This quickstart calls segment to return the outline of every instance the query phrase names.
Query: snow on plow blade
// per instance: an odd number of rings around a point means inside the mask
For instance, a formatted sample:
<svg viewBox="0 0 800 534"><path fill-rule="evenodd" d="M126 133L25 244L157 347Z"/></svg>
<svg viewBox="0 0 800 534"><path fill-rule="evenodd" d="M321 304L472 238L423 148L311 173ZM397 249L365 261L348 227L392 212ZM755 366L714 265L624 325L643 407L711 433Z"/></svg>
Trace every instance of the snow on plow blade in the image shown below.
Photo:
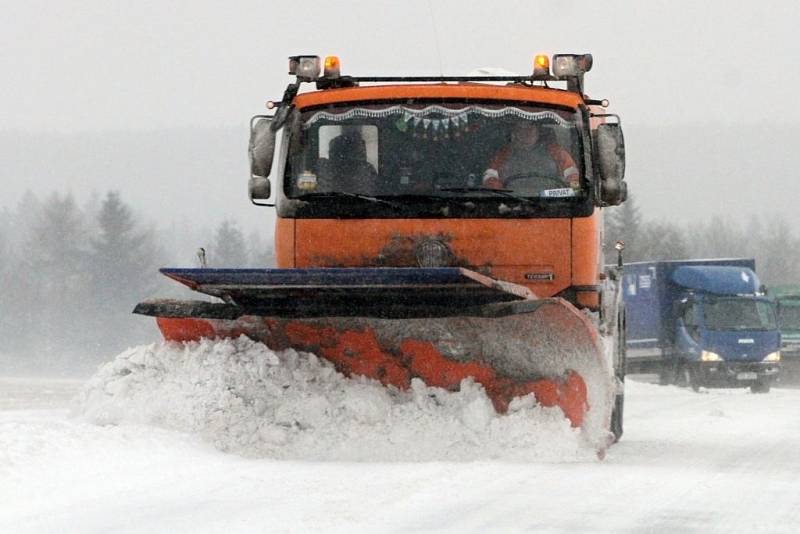
<svg viewBox="0 0 800 534"><path fill-rule="evenodd" d="M604 355L596 328L586 316L561 298L538 299L525 287L493 279L462 268L402 268L326 269L162 269L163 273L200 292L222 298L224 302L157 300L141 302L133 312L155 317L166 340L187 341L201 338L249 336L276 350L288 348L312 352L329 360L345 375L363 375L406 390L415 376L429 385L454 390L468 377L483 385L498 412L505 412L513 398L532 393L541 406L558 406L573 426L607 430L614 390L613 373Z"/></svg>

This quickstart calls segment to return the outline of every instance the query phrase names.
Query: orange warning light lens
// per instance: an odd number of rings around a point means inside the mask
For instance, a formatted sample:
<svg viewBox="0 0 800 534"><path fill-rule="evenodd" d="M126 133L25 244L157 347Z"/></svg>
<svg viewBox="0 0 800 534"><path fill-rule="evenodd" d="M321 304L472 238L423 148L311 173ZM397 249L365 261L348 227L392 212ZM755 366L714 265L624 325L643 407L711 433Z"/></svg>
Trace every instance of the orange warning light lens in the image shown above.
<svg viewBox="0 0 800 534"><path fill-rule="evenodd" d="M549 57L543 54L537 54L534 58L534 76L545 76L549 75L549 68L550 64Z"/></svg>
<svg viewBox="0 0 800 534"><path fill-rule="evenodd" d="M340 59L336 56L326 56L324 63L324 76L326 77L335 78L340 76Z"/></svg>

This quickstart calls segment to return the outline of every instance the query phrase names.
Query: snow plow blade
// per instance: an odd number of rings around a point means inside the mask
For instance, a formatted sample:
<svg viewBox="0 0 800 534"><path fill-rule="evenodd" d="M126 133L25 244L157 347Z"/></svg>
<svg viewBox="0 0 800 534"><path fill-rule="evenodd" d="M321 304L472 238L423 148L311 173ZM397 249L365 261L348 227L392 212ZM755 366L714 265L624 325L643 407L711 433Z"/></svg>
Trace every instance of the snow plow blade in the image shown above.
<svg viewBox="0 0 800 534"><path fill-rule="evenodd" d="M573 427L585 428L595 437L606 433L615 391L613 371L606 358L595 326L587 316L561 298L538 299L525 287L497 280L463 268L390 268L322 269L162 269L164 274L200 292L221 298L225 302L154 300L139 303L133 313L155 316L165 340L188 341L203 338L248 336L276 350L289 348L312 352L331 361L343 374L366 376L405 390L413 378L420 378L428 385L456 391L463 379L470 378L483 385L497 412L504 413L514 398L533 393L540 406L558 406Z"/></svg>

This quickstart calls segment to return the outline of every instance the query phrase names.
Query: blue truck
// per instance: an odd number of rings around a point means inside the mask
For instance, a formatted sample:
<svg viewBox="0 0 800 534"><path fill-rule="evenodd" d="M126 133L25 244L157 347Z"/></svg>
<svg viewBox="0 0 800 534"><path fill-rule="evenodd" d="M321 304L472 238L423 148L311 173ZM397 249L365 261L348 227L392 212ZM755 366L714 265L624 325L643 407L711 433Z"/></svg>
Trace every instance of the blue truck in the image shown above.
<svg viewBox="0 0 800 534"><path fill-rule="evenodd" d="M769 300L755 273L755 261L751 259L717 259L627 263L624 267L623 282L626 321L627 373L658 373L662 384L678 383L696 390L701 387L750 387L753 393L767 393L780 374L781 335L777 323L774 303Z"/></svg>

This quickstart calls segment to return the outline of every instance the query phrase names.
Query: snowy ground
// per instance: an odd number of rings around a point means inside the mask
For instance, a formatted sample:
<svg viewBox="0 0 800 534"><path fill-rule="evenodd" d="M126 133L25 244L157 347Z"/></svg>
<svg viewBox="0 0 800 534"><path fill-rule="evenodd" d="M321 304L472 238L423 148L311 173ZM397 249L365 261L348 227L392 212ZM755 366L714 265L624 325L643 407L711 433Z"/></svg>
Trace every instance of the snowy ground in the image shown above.
<svg viewBox="0 0 800 534"><path fill-rule="evenodd" d="M0 379L0 532L145 532L362 531L711 532L800 532L800 389L774 389L769 395L753 395L744 390L711 390L698 393L628 380L625 435L602 462L548 412L523 402L509 419L488 415L481 391L467 386L463 393L448 393L421 387L411 393L382 392L367 381L348 381L326 371L326 365L301 355L273 354L253 346L228 346L180 352L155 346L130 351L102 370L88 385L66 380ZM216 358L239 364L238 370L220 374L215 368L189 362L200 350L209 364ZM257 384L272 392L273 398L258 395ZM231 388L229 380L244 381L244 389ZM539 438L549 434L555 449Z"/></svg>

